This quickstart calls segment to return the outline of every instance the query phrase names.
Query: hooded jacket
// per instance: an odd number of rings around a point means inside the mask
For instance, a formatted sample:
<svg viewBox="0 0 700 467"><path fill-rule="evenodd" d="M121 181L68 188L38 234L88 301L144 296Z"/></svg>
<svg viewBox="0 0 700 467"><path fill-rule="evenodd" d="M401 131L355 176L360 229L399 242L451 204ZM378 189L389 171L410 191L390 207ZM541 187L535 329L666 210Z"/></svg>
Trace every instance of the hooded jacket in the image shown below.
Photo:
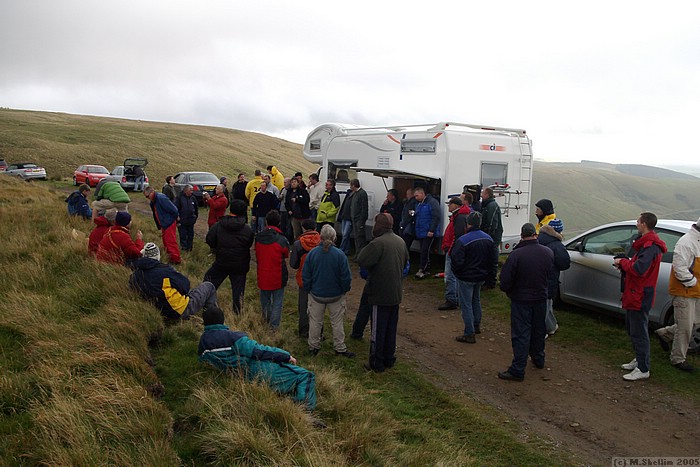
<svg viewBox="0 0 700 467"><path fill-rule="evenodd" d="M92 215L92 211L86 198L81 194L79 190L76 190L68 196L65 200L68 203L67 208L69 215L77 215L81 216L86 219L91 219Z"/></svg>
<svg viewBox="0 0 700 467"><path fill-rule="evenodd" d="M273 166L270 171L271 179L272 184L278 188L281 191L284 186L284 177L278 169L274 166Z"/></svg>
<svg viewBox="0 0 700 467"><path fill-rule="evenodd" d="M237 275L245 275L250 269L251 254L250 250L254 240L254 234L251 228L247 224L244 217L229 215L221 218L208 232L206 236L206 242L213 250L215 257L214 264Z"/></svg>
<svg viewBox="0 0 700 467"><path fill-rule="evenodd" d="M457 211L453 212L449 219L447 227L446 227L443 239L442 246L443 251L449 254L456 239L467 233L467 217L471 211L471 208L467 205L462 205Z"/></svg>
<svg viewBox="0 0 700 467"><path fill-rule="evenodd" d="M693 298L700 298L700 253L700 232L695 225L686 234L679 239L674 248L671 274L669 284L669 293L674 296Z"/></svg>
<svg viewBox="0 0 700 467"><path fill-rule="evenodd" d="M298 239L294 243L291 250L289 262L289 266L297 270L295 277L297 283L300 288L303 288L302 269L308 252L320 244L321 240L320 235L317 231L311 230L302 233Z"/></svg>
<svg viewBox="0 0 700 467"><path fill-rule="evenodd" d="M548 225L544 225L541 229L538 238L539 243L551 249L554 255L554 261L548 277L548 299L553 299L556 297L559 281L560 271L569 269L570 265L570 257L565 247L562 242L563 236Z"/></svg>
<svg viewBox="0 0 700 467"><path fill-rule="evenodd" d="M88 253L92 255L96 255L100 242L107 231L111 226L108 220L103 215L94 219L95 228L92 231L89 236L88 247Z"/></svg>
<svg viewBox="0 0 700 467"><path fill-rule="evenodd" d="M164 317L175 319L181 318L189 303L190 282L187 277L177 271L171 266L154 259L145 257L137 260L133 263L135 270L131 275L129 281L130 287L135 290L145 299L152 302L161 312Z"/></svg>
<svg viewBox="0 0 700 467"><path fill-rule="evenodd" d="M273 226L269 226L256 235L255 241L255 248L257 263L257 280L259 289L268 291L280 289L286 286L288 279L288 272L285 260L289 255L289 244L279 228Z"/></svg>
<svg viewBox="0 0 700 467"><path fill-rule="evenodd" d="M667 251L666 245L653 230L639 237L633 244L632 248L636 252L631 259L622 259L619 264L621 269L624 273L623 278L622 308L626 310L649 310L653 305L655 297L655 287L657 282L662 254Z"/></svg>

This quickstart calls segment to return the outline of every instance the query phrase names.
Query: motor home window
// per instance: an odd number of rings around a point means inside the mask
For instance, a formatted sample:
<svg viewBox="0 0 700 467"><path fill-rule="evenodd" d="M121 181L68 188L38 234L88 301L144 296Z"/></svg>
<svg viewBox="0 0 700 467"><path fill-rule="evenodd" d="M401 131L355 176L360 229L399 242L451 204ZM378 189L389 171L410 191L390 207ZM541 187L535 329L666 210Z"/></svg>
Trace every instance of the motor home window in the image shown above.
<svg viewBox="0 0 700 467"><path fill-rule="evenodd" d="M436 140L433 139L429 140L401 140L401 153L436 153Z"/></svg>
<svg viewBox="0 0 700 467"><path fill-rule="evenodd" d="M358 164L355 162L351 163L337 164L329 161L328 166L328 179L335 179L337 183L349 183L351 179L358 178L357 173L354 167Z"/></svg>
<svg viewBox="0 0 700 467"><path fill-rule="evenodd" d="M310 151L320 151L321 149L321 141L320 139L318 140L312 140L309 142L310 146Z"/></svg>
<svg viewBox="0 0 700 467"><path fill-rule="evenodd" d="M481 168L481 182L482 186L503 185L507 183L507 163L482 163Z"/></svg>

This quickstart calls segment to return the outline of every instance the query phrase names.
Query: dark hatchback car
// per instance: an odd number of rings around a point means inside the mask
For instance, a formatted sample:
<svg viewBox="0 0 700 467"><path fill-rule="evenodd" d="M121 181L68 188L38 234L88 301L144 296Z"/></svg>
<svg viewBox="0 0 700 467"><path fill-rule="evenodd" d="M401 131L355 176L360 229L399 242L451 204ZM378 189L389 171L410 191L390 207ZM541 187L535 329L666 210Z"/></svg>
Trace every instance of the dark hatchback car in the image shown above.
<svg viewBox="0 0 700 467"><path fill-rule="evenodd" d="M181 192L185 185L193 185L193 194L197 199L199 204L203 206L203 195L205 191L214 196L216 186L220 183L219 178L214 174L207 172L180 172L174 176L176 183L175 187L176 197Z"/></svg>

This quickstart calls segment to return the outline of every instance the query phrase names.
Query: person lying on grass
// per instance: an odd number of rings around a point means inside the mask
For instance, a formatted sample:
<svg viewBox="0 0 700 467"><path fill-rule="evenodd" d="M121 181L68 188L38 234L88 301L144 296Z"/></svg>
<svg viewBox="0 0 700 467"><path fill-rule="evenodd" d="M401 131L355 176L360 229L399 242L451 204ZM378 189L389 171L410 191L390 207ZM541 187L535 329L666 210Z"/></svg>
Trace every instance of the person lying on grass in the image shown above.
<svg viewBox="0 0 700 467"><path fill-rule="evenodd" d="M295 365L297 361L290 353L281 349L260 344L240 331L233 331L224 325L224 314L220 308L211 306L203 312L204 332L200 339L198 348L199 360L210 364L219 370L239 370L249 382L258 379L266 382L272 389L281 394L289 395L296 401L303 404L310 410L315 410L316 404L315 373Z"/></svg>

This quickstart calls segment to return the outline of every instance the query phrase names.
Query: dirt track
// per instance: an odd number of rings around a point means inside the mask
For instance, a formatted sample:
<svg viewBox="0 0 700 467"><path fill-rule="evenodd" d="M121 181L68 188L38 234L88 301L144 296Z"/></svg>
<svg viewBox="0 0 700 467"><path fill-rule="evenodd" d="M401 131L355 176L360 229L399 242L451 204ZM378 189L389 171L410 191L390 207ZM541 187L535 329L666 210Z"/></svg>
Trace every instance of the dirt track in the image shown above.
<svg viewBox="0 0 700 467"><path fill-rule="evenodd" d="M415 366L448 391L464 395L494 408L519 424L525 433L532 432L575 454L583 465L610 465L613 456L700 456L700 440L696 434L700 423L700 404L674 395L651 380L633 383L624 381L620 376L625 373L617 366L607 365L577 349L558 346L556 336L547 341L545 369L539 370L529 363L524 383L498 380L496 373L507 368L512 358L509 325L490 318L486 307L480 333L475 345L458 343L453 339L464 330L459 311L442 312L437 310L438 301L421 293L410 278L405 284L399 324L398 354L400 358L415 362ZM348 296L348 319L352 319L359 303L362 286L358 280ZM202 210L197 226L197 236L202 240L206 232L206 210ZM145 200L133 204L136 210L149 214ZM290 292L297 287L294 281L289 281ZM435 287L442 287L440 280L435 282ZM559 332L569 332L563 327Z"/></svg>

